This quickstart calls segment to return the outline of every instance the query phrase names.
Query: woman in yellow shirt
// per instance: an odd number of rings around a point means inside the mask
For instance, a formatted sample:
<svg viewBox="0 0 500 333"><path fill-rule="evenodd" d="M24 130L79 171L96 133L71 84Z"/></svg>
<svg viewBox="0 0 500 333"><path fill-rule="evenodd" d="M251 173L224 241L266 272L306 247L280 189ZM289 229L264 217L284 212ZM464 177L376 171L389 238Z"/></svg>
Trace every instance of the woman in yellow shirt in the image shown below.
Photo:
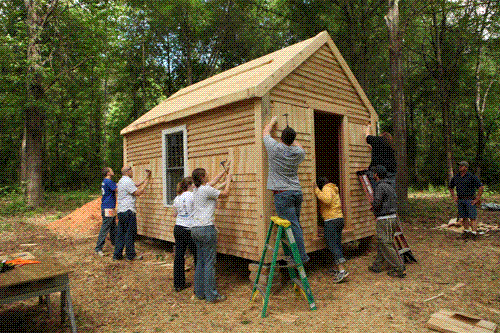
<svg viewBox="0 0 500 333"><path fill-rule="evenodd" d="M321 216L324 220L324 236L329 249L333 253L335 267L333 271L335 278L334 282L339 283L350 274L345 269L344 264L346 261L342 253L341 237L344 226L344 221L339 194L339 190L337 186L329 181L326 177L320 177L314 185L314 190L317 197L319 199Z"/></svg>

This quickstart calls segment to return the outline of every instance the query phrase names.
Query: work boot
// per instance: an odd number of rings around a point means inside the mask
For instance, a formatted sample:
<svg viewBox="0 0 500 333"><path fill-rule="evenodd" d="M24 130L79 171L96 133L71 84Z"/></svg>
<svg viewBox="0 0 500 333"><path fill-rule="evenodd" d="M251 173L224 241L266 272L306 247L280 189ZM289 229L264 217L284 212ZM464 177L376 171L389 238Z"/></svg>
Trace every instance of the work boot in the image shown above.
<svg viewBox="0 0 500 333"><path fill-rule="evenodd" d="M394 269L392 269L387 272L387 275L392 276L390 277L405 278L406 276L406 275L405 271L398 271Z"/></svg>

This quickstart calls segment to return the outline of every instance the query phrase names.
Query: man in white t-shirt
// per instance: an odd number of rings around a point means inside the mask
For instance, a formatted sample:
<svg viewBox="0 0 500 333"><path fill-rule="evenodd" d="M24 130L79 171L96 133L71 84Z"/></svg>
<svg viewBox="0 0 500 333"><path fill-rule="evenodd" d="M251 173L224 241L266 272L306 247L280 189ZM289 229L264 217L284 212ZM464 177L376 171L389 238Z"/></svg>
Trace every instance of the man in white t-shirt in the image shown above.
<svg viewBox="0 0 500 333"><path fill-rule="evenodd" d="M148 184L151 177L151 171L146 170L147 176L141 183L135 184L132 179L133 175L133 169L129 166L124 166L121 171L122 176L117 185L117 209L118 223L115 244L115 250L113 256L113 260L119 260L123 259L123 250L125 247L126 257L126 261L138 260L142 259L142 255L137 255L135 251L135 246L134 244L137 232L136 209L136 198L143 194L145 189Z"/></svg>

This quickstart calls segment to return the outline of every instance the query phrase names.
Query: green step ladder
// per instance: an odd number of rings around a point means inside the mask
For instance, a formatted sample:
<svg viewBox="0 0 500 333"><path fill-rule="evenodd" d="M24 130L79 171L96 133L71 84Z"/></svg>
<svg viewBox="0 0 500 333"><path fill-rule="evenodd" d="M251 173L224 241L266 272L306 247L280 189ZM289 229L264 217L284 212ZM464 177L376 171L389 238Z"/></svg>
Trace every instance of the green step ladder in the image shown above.
<svg viewBox="0 0 500 333"><path fill-rule="evenodd" d="M305 297L309 304L311 310L317 310L313 296L299 252L291 227L291 222L276 216L272 216L265 243L263 252L260 260L256 278L254 282L252 293L252 300L253 302L260 291L263 297L263 307L261 317L264 318L267 316L267 311L276 264L280 242L282 245L285 255L292 254L295 263L286 265L291 279L294 283L294 290L301 293ZM263 286L258 284L267 250L272 251L272 260L269 273L266 291ZM278 226L275 246L273 249L269 244L274 225Z"/></svg>

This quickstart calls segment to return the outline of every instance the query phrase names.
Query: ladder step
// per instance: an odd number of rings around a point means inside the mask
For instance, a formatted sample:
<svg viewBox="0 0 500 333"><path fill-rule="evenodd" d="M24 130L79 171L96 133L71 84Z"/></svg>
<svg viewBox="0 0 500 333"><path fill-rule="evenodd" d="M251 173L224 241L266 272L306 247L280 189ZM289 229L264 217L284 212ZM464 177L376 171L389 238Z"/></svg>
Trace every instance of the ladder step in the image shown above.
<svg viewBox="0 0 500 333"><path fill-rule="evenodd" d="M266 290L266 287L260 284L254 284L254 287L260 292L263 297L265 297L266 293L265 288Z"/></svg>
<svg viewBox="0 0 500 333"><path fill-rule="evenodd" d="M265 244L266 248L272 252L270 253L274 253L274 249L271 245L267 244Z"/></svg>
<svg viewBox="0 0 500 333"><path fill-rule="evenodd" d="M299 279L295 278L291 280L301 289L304 290L304 288L301 281Z"/></svg>

